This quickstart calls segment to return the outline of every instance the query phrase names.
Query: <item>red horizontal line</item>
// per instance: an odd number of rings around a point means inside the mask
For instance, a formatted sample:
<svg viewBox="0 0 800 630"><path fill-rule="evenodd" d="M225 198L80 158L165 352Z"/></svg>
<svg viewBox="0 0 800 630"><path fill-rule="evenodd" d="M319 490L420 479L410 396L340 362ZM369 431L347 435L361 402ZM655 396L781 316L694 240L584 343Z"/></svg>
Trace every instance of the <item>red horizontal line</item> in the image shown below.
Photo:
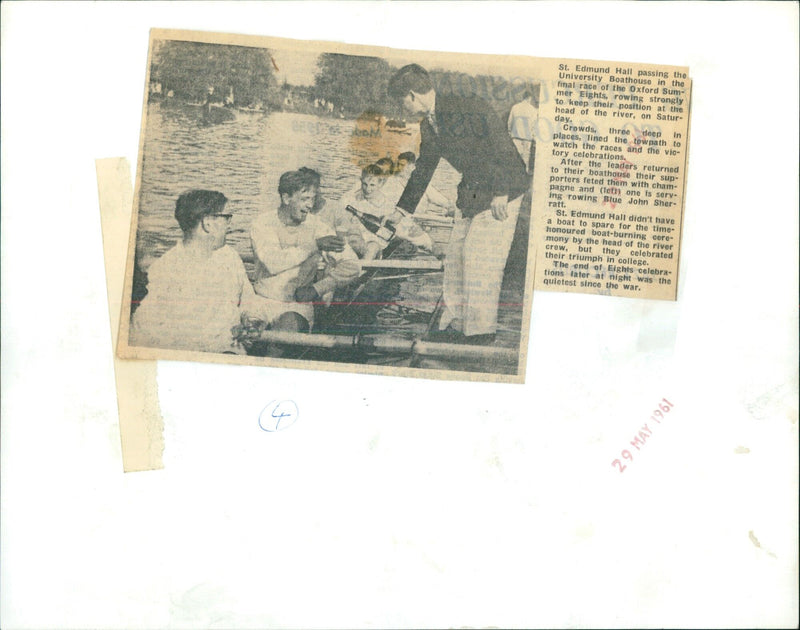
<svg viewBox="0 0 800 630"><path fill-rule="evenodd" d="M434 301L420 302L404 302L400 303L396 302L333 302L316 301L312 302L283 302L286 304L294 304L292 303L302 304L340 306L360 306L364 305L381 306L405 306L438 304ZM211 303L198 300L170 300L168 301L162 301L162 303L176 304L181 303ZM522 306L524 303L510 303L498 302L498 306ZM135 304L140 305L144 300L132 300L130 304ZM465 306L469 303L462 303L460 304L451 304L451 306Z"/></svg>

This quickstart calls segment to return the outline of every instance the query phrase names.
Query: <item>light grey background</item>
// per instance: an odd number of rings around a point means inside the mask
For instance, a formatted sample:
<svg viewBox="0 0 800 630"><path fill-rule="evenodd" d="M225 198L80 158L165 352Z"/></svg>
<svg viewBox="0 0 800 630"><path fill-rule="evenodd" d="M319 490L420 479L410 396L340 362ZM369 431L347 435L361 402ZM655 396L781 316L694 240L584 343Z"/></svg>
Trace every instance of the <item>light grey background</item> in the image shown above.
<svg viewBox="0 0 800 630"><path fill-rule="evenodd" d="M518 3L365 3L2 4L2 514L0 622L3 628L146 628L498 626L502 627L791 626L797 623L797 257L798 17L795 3ZM122 475L94 158L124 155L136 164L149 28L158 26L427 49L689 65L694 82L691 143L679 299L674 303L538 292L534 296L527 385L493 385L167 362L159 364L160 397L166 424L165 471ZM612 467L663 396L676 405L622 474ZM289 430L272 435L258 429L257 413L274 398L295 400L301 416Z"/></svg>

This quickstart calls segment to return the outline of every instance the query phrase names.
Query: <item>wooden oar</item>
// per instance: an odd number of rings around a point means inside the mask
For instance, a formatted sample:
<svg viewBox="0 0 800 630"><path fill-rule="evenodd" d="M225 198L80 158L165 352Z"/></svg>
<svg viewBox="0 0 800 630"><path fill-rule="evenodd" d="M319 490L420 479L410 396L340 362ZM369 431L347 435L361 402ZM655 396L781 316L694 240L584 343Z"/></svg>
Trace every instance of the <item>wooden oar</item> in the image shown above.
<svg viewBox="0 0 800 630"><path fill-rule="evenodd" d="M518 359L518 353L512 349L499 347L430 342L417 339L407 339L387 334L367 334L345 335L315 334L268 330L249 334L248 338L252 341L258 340L270 343L318 348L322 349L359 350L366 352L408 354L419 357L435 358L455 361L466 360L479 360L515 364Z"/></svg>
<svg viewBox="0 0 800 630"><path fill-rule="evenodd" d="M361 261L361 265L362 269L398 269L421 270L426 270L437 271L443 269L442 261L438 260L404 260L400 259L380 260L375 260Z"/></svg>
<svg viewBox="0 0 800 630"><path fill-rule="evenodd" d="M455 224L453 219L437 215L421 215L415 214L414 219L420 223L440 226L445 227L451 227Z"/></svg>
<svg viewBox="0 0 800 630"><path fill-rule="evenodd" d="M420 277L426 275L423 269L423 272L418 272L395 275L383 276L377 276L371 279L372 282L382 282L388 280L407 279L405 278ZM439 270L429 270L433 273L437 273Z"/></svg>

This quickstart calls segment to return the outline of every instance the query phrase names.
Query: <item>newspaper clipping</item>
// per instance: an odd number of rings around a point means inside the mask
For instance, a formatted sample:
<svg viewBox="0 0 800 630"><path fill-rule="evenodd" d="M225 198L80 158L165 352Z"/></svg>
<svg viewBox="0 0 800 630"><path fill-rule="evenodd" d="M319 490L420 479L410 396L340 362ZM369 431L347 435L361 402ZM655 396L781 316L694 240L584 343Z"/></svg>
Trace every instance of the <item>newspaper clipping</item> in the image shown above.
<svg viewBox="0 0 800 630"><path fill-rule="evenodd" d="M535 180L535 239L538 250L536 288L658 299L676 300L685 172L687 157L690 83L688 69L623 63L560 61L556 78L541 83L540 115L533 136L543 145Z"/></svg>
<svg viewBox="0 0 800 630"><path fill-rule="evenodd" d="M676 299L688 132L690 82L687 68L618 63L407 51L315 42L154 29L151 38L137 180L118 349L122 358L170 358L457 379L523 382L533 288L655 299Z"/></svg>

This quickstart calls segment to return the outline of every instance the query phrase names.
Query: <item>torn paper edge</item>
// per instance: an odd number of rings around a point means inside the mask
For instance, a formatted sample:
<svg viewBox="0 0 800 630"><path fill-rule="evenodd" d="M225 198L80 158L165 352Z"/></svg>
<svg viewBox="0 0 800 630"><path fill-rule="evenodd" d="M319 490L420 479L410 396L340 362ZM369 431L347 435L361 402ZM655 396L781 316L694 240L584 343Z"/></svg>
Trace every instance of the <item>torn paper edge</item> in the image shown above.
<svg viewBox="0 0 800 630"><path fill-rule="evenodd" d="M164 445L163 431L164 427L159 406L155 361L121 359L116 356L122 293L125 276L126 253L130 227L133 193L129 161L124 158L96 159L96 167L106 275L118 408L123 468L124 472L154 470L163 468L162 456Z"/></svg>

